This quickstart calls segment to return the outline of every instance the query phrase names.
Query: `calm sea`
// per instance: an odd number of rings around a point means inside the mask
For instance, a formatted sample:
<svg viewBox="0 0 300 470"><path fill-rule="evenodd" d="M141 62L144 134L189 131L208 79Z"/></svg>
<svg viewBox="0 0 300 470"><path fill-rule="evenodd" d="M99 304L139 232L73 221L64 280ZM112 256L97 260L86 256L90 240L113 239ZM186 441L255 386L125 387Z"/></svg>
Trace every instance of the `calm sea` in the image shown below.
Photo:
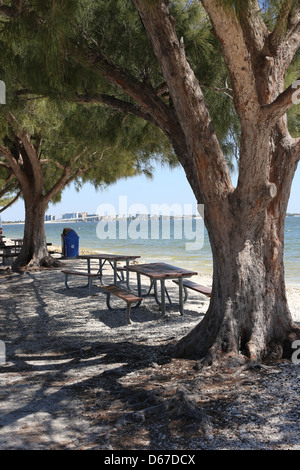
<svg viewBox="0 0 300 470"><path fill-rule="evenodd" d="M99 252L140 255L142 262L164 261L181 267L195 270L199 273L212 274L212 259L210 246L206 230L200 225L195 225L202 222L191 219L187 221L171 220L163 223L156 221L137 221L117 222L113 221L99 226L97 222L83 222L45 223L47 241L61 246L62 240L61 235L64 228L71 228L79 235L79 247ZM290 216L286 218L285 233L285 274L287 283L300 284L300 216ZM3 224L3 234L9 238L23 238L24 224ZM200 236L197 240L195 237L196 229Z"/></svg>

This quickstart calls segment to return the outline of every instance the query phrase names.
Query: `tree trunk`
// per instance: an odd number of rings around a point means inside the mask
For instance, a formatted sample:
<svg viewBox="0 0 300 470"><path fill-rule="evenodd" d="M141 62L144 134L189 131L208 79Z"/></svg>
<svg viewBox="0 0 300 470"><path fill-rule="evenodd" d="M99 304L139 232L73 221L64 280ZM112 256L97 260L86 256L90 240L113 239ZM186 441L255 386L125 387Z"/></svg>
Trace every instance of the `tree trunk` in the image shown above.
<svg viewBox="0 0 300 470"><path fill-rule="evenodd" d="M210 363L225 354L234 357L246 357L252 360L263 360L269 358L291 357L291 343L299 336L299 329L293 322L287 302L285 285L283 256L284 252L284 229L286 210L293 172L289 171L289 176L271 204L263 211L255 211L233 196L228 206L225 201L222 206L212 208L206 221L213 257L213 290L209 308L203 320L185 337L178 342L175 353L176 357L204 358Z"/></svg>
<svg viewBox="0 0 300 470"><path fill-rule="evenodd" d="M46 208L44 199L41 197L27 197L25 200L25 222L23 243L20 254L16 259L12 266L15 271L25 266L32 267L44 266L51 267L59 266L59 262L50 256L48 252L45 231L44 218L45 220L45 212Z"/></svg>
<svg viewBox="0 0 300 470"><path fill-rule="evenodd" d="M183 133L166 132L185 171L198 203L204 204L206 226L208 231L213 257L213 284L211 302L207 313L199 325L177 344L175 350L177 356L213 359L223 353L227 356L242 356L257 360L272 356L281 357L291 352L291 343L299 333L292 320L286 297L283 258L284 223L291 185L299 157L295 154L296 144L288 133L285 114L291 105L291 90L284 93L284 77L289 60L283 43L282 49L277 45L277 57L271 58L267 48L269 32L259 14L258 3L249 4L239 21L234 11L222 7L221 2L203 0L203 4L210 17L215 33L219 40L230 76L235 108L241 122L241 140L239 154L239 177L237 187L233 187L226 163L210 118L201 88L186 56L183 45L178 39L175 28L175 20L170 14L168 1L152 2L134 0L158 60L172 100L172 105Z"/></svg>

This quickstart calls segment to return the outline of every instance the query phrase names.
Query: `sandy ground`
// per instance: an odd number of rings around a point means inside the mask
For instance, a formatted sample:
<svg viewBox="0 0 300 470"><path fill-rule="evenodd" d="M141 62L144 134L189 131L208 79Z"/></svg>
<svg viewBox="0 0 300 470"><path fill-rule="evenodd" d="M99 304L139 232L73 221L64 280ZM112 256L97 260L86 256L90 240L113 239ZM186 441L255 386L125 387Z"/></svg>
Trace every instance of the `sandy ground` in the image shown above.
<svg viewBox="0 0 300 470"><path fill-rule="evenodd" d="M101 287L96 283L96 295L90 295L81 278L70 278L71 289L66 290L61 269L31 271L21 275L2 268L0 275L0 338L5 348L5 358L0 365L0 449L53 450L178 450L300 449L299 366L287 361L261 366L245 367L215 371L210 369L200 370L196 361L175 359L171 355L171 346L201 321L208 307L208 298L190 291L183 318L175 307L163 317L153 297L146 298L140 308L132 311L132 324L127 326L124 311L117 307L114 312L108 311ZM288 300L295 321L300 323L300 286L288 286ZM85 269L85 261L65 260L64 265ZM210 285L210 277L198 276L199 283ZM176 295L176 286L170 282L169 288L171 295ZM105 281L112 282L111 271L107 268Z"/></svg>

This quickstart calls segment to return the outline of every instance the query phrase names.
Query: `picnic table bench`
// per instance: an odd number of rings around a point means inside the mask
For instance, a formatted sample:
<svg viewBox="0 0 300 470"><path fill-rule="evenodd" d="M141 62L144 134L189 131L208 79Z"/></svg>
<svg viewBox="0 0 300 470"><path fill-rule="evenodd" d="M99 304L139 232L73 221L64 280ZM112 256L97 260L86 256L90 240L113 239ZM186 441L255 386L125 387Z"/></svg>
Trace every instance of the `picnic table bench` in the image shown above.
<svg viewBox="0 0 300 470"><path fill-rule="evenodd" d="M131 292L119 287L119 286L112 284L113 285L102 286L102 287L106 292L107 296L106 303L107 301L107 306L109 310L113 310L113 309L110 304L110 300L111 294L112 294L121 299L125 301L127 305L126 308L126 313L127 323L130 324L131 322L130 314L131 312L131 307L133 303L137 303L136 307L137 306L139 306L141 301L143 300L143 297L137 296Z"/></svg>
<svg viewBox="0 0 300 470"><path fill-rule="evenodd" d="M62 274L63 272L65 275L65 285L67 289L69 289L68 280L69 276L80 276L87 277L88 279L88 286L89 290L93 295L94 293L92 287L92 283L94 278L99 277L99 274L97 273L93 273L80 271L72 270L62 270Z"/></svg>
<svg viewBox="0 0 300 470"><path fill-rule="evenodd" d="M0 257L1 256L3 260L3 264L6 264L5 261L10 258L16 257L20 254L18 253L0 253Z"/></svg>
<svg viewBox="0 0 300 470"><path fill-rule="evenodd" d="M185 279L183 281L183 287L186 293L186 291L186 289L189 288L202 294L206 295L207 297L211 297L211 294L212 292L211 288L204 286L192 281ZM180 283L176 280L173 281L173 282L178 285ZM186 294L186 298L187 298L187 294Z"/></svg>

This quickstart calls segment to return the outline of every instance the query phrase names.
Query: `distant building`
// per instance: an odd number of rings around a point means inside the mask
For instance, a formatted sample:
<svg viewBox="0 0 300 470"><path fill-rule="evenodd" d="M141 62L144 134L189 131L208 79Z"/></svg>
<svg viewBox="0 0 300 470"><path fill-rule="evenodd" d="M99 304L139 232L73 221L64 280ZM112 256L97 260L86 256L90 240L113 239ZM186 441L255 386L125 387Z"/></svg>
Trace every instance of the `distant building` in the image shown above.
<svg viewBox="0 0 300 470"><path fill-rule="evenodd" d="M65 220L68 219L68 220L71 219L77 219L78 217L78 212L71 212L73 213L68 213L62 214L61 219Z"/></svg>
<svg viewBox="0 0 300 470"><path fill-rule="evenodd" d="M86 216L86 220L89 221L98 221L102 218L97 214L87 214Z"/></svg>
<svg viewBox="0 0 300 470"><path fill-rule="evenodd" d="M81 212L83 213L77 212L73 212L71 213L66 213L61 215L61 220L65 220L82 221L98 221L100 220L100 216L96 214L89 214L86 212Z"/></svg>
<svg viewBox="0 0 300 470"><path fill-rule="evenodd" d="M45 221L52 221L56 220L56 216L54 215L47 215L49 214L45 215Z"/></svg>

